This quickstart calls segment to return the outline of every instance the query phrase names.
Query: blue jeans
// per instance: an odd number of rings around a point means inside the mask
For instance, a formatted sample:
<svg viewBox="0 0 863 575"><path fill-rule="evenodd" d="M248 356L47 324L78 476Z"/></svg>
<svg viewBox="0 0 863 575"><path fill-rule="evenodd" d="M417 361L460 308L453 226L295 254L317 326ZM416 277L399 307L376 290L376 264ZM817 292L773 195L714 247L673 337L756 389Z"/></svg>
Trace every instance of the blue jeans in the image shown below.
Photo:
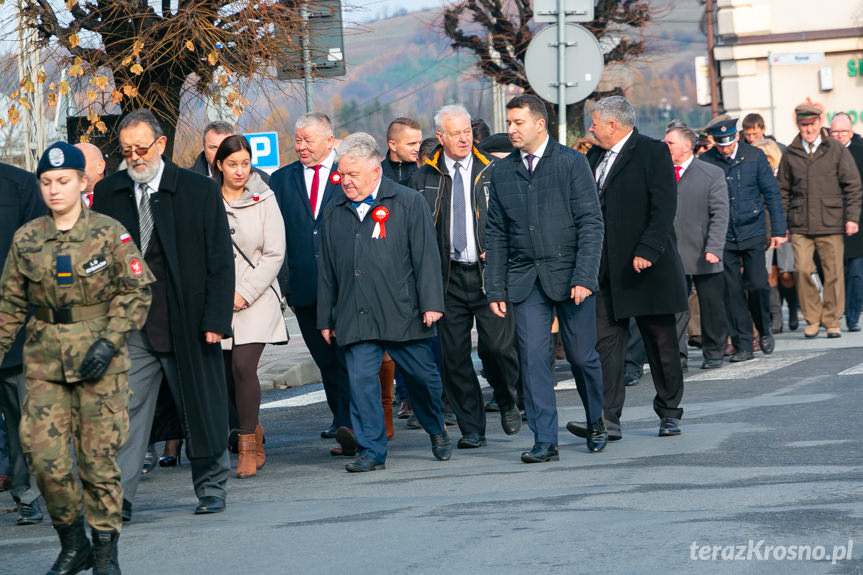
<svg viewBox="0 0 863 575"><path fill-rule="evenodd" d="M845 261L845 315L847 327L853 327L858 325L861 308L861 304L863 304L863 258L854 258Z"/></svg>

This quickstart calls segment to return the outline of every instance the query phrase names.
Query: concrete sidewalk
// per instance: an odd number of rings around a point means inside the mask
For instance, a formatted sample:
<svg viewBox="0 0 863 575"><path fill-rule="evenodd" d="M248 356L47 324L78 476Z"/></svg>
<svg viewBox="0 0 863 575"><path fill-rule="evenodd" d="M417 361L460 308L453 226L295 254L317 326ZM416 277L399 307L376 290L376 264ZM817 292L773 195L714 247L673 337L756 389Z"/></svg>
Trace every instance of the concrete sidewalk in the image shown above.
<svg viewBox="0 0 863 575"><path fill-rule="evenodd" d="M262 391L290 388L320 382L321 378L320 372L313 360L304 342L294 314L288 309L285 316L290 336L290 342L285 345L267 345L259 362L258 373Z"/></svg>

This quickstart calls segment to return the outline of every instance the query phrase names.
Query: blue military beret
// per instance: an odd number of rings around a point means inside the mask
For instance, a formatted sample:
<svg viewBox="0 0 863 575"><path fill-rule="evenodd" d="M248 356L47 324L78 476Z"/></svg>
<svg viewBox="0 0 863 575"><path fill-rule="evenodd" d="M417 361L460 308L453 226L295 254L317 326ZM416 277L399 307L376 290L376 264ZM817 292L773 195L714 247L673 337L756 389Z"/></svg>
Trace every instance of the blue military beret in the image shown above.
<svg viewBox="0 0 863 575"><path fill-rule="evenodd" d="M731 144L734 140L735 135L737 131L737 118L731 118L726 120L717 122L707 127L707 131L714 138L714 143L721 146Z"/></svg>
<svg viewBox="0 0 863 575"><path fill-rule="evenodd" d="M37 177L47 171L65 169L85 170L85 158L82 151L70 144L62 141L51 145L43 154L38 164L36 173Z"/></svg>

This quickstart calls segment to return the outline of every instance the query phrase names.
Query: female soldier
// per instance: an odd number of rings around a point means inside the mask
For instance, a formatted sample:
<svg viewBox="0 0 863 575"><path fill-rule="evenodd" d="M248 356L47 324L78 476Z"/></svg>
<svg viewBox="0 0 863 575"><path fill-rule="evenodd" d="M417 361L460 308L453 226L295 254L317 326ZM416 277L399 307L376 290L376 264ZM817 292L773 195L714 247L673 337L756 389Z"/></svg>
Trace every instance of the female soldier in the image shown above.
<svg viewBox="0 0 863 575"><path fill-rule="evenodd" d="M117 544L121 522L122 489L115 455L128 436L128 360L125 341L129 331L143 325L150 302L149 284L155 281L130 236L117 221L86 208L80 198L87 185L84 156L80 150L62 141L47 148L37 167L42 196L51 213L26 224L17 231L0 282L0 357L4 356L32 306L35 315L27 323L23 368L27 381L20 428L22 447L43 495L63 548L49 574L74 574L92 567L94 574L118 573ZM74 474L69 442L74 441L78 471L83 487L82 494ZM84 528L82 508L92 531L92 549Z"/></svg>
<svg viewBox="0 0 863 575"><path fill-rule="evenodd" d="M283 262L286 244L284 226L274 194L257 173L251 172L251 147L244 136L232 135L223 140L214 158L213 175L220 185L235 252L235 289L232 339L222 341L226 377L230 394L235 399L240 430L238 440L239 457L236 474L238 478L254 476L257 469L264 466L263 429L258 420L261 394L257 371L258 363L266 343L287 343L288 336L281 309L276 278Z"/></svg>

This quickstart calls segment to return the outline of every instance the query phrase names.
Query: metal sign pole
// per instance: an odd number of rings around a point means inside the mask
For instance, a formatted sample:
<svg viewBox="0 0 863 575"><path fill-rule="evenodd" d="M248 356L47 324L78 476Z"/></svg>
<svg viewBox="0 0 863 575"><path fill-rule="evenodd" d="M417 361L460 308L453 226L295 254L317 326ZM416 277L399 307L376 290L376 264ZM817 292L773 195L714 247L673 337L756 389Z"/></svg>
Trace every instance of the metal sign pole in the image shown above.
<svg viewBox="0 0 863 575"><path fill-rule="evenodd" d="M773 63L772 65L773 56L772 52L768 52L767 58L768 60L769 95L770 103L771 131L772 134L776 135L775 111L774 104L773 81Z"/></svg>
<svg viewBox="0 0 863 575"><path fill-rule="evenodd" d="M303 60L304 78L306 109L307 113L313 111L312 90L312 73L311 50L310 25L309 23L310 13L305 3L301 13L304 23L302 40Z"/></svg>
<svg viewBox="0 0 863 575"><path fill-rule="evenodd" d="M566 135L566 67L565 62L566 40L566 23L565 0L557 0L558 39L558 105L559 109L558 116L558 142L567 146Z"/></svg>

